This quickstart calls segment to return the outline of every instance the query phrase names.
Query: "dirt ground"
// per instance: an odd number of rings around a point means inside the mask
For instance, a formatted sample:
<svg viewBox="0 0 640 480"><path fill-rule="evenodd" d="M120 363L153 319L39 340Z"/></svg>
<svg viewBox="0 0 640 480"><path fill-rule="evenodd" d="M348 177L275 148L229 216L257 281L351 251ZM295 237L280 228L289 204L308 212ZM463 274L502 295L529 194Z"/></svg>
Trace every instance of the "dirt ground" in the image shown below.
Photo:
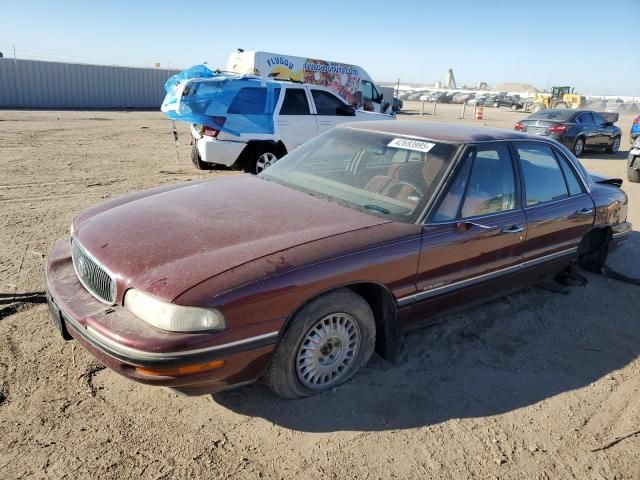
<svg viewBox="0 0 640 480"><path fill-rule="evenodd" d="M640 429L640 286L583 272L588 284L560 289L552 282L446 319L447 323L405 335L399 362L393 365L377 356L353 381L326 394L299 401L281 401L260 384L218 395L188 398L128 381L100 365L75 342L62 342L38 296L23 304L0 307L0 478L348 478L432 478L605 479L640 478L640 435L632 435L605 449L594 451L614 438ZM155 185L238 173L227 171L198 172L190 163L188 142L181 145L178 165L168 121L158 112L24 112L0 111L0 295L43 291L42 274L46 256L55 240L67 234L71 218L80 210L108 198ZM419 116L419 103L407 102L408 111L398 118L476 123L509 128L524 114L487 107L484 121L458 120L459 106L438 106L437 116ZM631 116L623 116L619 123L624 132L623 152L613 156L601 153L588 153L582 161L591 169L627 178L625 162ZM610 257L609 266L626 275L640 277L640 234L636 232L629 244ZM624 183L630 198L630 220L640 228L640 184Z"/></svg>

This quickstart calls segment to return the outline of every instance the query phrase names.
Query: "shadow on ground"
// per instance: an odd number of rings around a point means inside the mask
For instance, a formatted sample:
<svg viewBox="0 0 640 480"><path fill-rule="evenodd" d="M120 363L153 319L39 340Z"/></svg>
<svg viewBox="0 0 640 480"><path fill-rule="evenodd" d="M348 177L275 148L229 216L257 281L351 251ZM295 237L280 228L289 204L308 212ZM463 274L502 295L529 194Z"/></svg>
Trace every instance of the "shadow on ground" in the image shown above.
<svg viewBox="0 0 640 480"><path fill-rule="evenodd" d="M586 160L613 161L627 160L629 152L629 150L620 150L615 153L607 153L600 150L591 150L583 153L580 159Z"/></svg>
<svg viewBox="0 0 640 480"><path fill-rule="evenodd" d="M447 318L437 326L404 335L399 363L392 365L375 355L368 367L350 382L330 392L302 400L282 401L261 384L215 395L214 402L243 415L262 417L278 425L299 431L320 432L348 430L365 431L403 429L436 424L454 418L489 416L503 413L536 403L570 390L582 388L635 360L640 355L640 324L637 320L637 300L640 296L640 287L581 271L588 281L587 286L552 289L535 288Z"/></svg>

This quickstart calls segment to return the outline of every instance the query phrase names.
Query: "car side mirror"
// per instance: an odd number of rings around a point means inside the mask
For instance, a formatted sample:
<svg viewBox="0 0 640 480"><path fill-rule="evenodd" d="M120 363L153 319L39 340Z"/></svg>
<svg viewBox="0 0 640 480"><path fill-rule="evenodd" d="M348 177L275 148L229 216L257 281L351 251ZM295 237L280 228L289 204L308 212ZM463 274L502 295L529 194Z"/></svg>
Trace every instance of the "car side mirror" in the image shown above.
<svg viewBox="0 0 640 480"><path fill-rule="evenodd" d="M354 116L356 115L356 111L354 107L350 105L344 105L336 108L336 114L342 116Z"/></svg>

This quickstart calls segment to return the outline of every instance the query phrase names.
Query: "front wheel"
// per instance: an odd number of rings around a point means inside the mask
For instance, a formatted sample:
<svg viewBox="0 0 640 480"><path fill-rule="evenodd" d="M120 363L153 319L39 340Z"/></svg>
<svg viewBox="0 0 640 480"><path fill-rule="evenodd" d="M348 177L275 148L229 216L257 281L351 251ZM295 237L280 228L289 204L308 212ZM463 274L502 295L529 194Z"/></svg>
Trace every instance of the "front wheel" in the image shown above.
<svg viewBox="0 0 640 480"><path fill-rule="evenodd" d="M585 142L583 138L584 137L578 137L575 141L572 149L574 154L576 157L580 157L584 152L585 146Z"/></svg>
<svg viewBox="0 0 640 480"><path fill-rule="evenodd" d="M616 136L613 140L612 144L606 148L606 152L609 153L617 153L619 149L621 141L620 137Z"/></svg>
<svg viewBox="0 0 640 480"><path fill-rule="evenodd" d="M318 297L305 305L293 318L290 325L283 336L263 377L264 381L269 388L280 397L289 399L306 397L320 393L348 381L352 377L368 362L374 350L376 333L374 316L367 302L360 296L348 289L340 289Z"/></svg>

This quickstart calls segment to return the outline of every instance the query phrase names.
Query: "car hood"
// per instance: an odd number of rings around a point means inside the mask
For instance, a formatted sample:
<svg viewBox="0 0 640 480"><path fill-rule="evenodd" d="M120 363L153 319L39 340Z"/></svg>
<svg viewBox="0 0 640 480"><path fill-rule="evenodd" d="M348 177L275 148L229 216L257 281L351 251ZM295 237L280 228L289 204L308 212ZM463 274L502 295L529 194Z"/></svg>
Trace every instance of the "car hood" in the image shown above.
<svg viewBox="0 0 640 480"><path fill-rule="evenodd" d="M172 300L196 284L246 263L289 248L324 238L389 222L384 219L358 211L249 175L235 175L220 180L186 183L178 187L160 188L113 200L79 215L74 223L75 239L118 279L117 301L121 303L123 292L129 288L138 288L165 300Z"/></svg>

